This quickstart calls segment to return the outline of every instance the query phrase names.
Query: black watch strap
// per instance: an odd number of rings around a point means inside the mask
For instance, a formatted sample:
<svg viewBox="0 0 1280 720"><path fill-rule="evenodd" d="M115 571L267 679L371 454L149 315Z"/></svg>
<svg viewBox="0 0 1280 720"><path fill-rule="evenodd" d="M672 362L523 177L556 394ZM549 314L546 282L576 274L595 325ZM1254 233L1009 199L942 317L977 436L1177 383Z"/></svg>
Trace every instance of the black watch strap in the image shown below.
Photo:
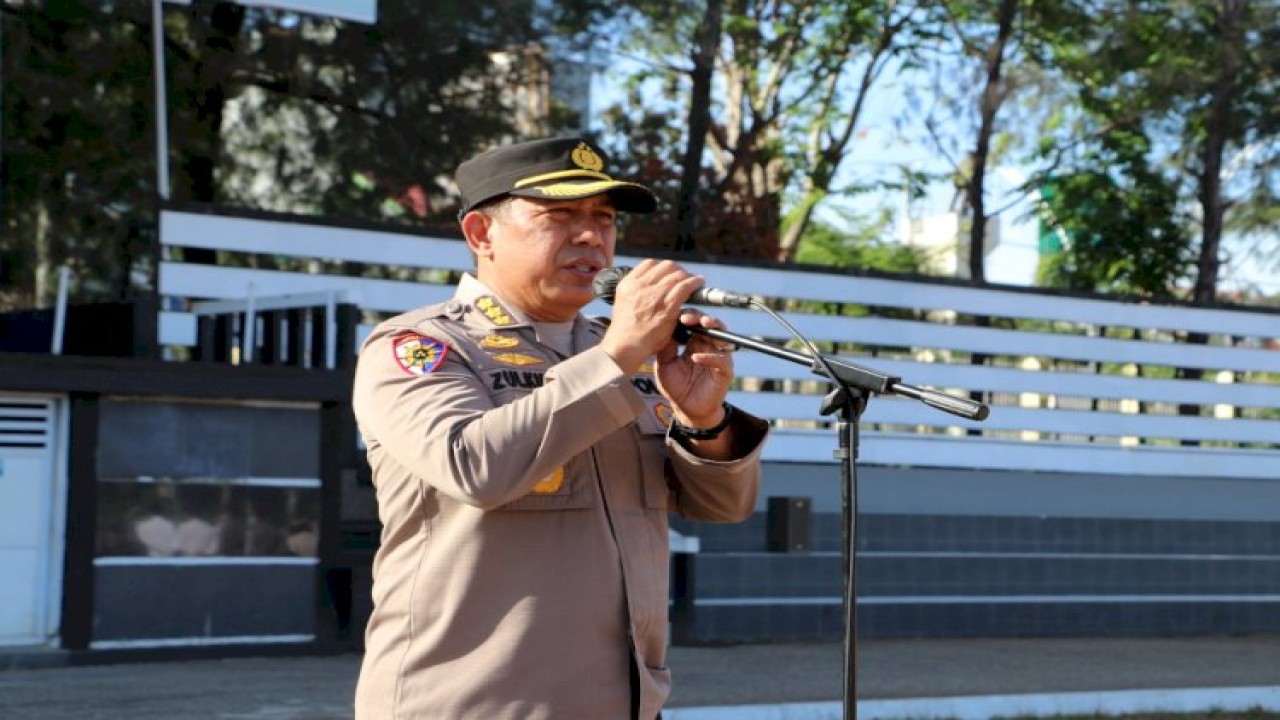
<svg viewBox="0 0 1280 720"><path fill-rule="evenodd" d="M671 432L673 436L697 440L707 440L716 438L728 427L732 419L735 409L729 402L723 402L722 406L724 410L724 415L720 422L709 428L694 428L683 425L678 420L672 419Z"/></svg>

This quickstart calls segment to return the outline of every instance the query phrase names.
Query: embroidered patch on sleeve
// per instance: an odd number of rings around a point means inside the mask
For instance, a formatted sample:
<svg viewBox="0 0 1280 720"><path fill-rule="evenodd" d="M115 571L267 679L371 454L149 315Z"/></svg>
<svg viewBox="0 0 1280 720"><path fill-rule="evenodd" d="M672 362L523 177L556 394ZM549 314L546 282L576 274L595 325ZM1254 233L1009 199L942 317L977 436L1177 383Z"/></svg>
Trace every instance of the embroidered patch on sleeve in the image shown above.
<svg viewBox="0 0 1280 720"><path fill-rule="evenodd" d="M431 373L442 365L447 354L448 347L439 340L412 333L405 333L394 338L392 346L396 362L407 374L420 376Z"/></svg>

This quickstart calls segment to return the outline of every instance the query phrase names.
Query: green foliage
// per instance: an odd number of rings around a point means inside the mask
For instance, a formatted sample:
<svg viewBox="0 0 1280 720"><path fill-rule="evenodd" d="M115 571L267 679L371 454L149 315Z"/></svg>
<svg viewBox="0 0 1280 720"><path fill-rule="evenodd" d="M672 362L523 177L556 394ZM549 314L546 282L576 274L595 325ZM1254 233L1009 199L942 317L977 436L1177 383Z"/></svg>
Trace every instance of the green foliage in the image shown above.
<svg viewBox="0 0 1280 720"><path fill-rule="evenodd" d="M1091 150L1068 173L1038 178L1042 199L1038 207L1041 224L1065 241L1060 252L1045 256L1039 272L1039 282L1047 286L1078 290L1115 292L1165 298L1173 296L1175 280L1186 277L1191 263L1187 221L1179 212L1177 192L1173 184L1146 165L1146 139L1133 134L1117 133L1109 137L1109 145Z"/></svg>
<svg viewBox="0 0 1280 720"><path fill-rule="evenodd" d="M1266 3L1131 2L1066 2L1092 14L1091 22L1054 41L1037 60L1060 73L1077 98L1077 110L1052 128L1053 137L1042 144L1039 160L1045 171L1060 179L1074 177L1075 199L1086 207L1057 207L1060 223L1073 225L1085 237L1106 238L1104 253L1096 242L1074 242L1049 274L1055 283L1104 290L1168 295L1179 281L1196 280L1197 290L1216 284L1221 224L1250 232L1273 233L1280 227L1280 218L1270 211L1279 185L1276 105L1280 98L1280 57L1276 52L1278 6ZM1188 264L1197 248L1201 259L1193 279Z"/></svg>
<svg viewBox="0 0 1280 720"><path fill-rule="evenodd" d="M210 0L196 0L189 6L163 3L171 186L174 200L452 227L452 203L446 181L459 161L497 140L525 132L542 135L560 129L550 120L518 127L510 90L541 77L550 52L570 52L615 8L602 0L505 0L499 3L422 3L411 0L379 0L376 26ZM4 2L3 6L3 170L0 308L48 304L58 264L73 268L73 299L117 299L148 285L155 256L151 239L157 204L151 0ZM512 62L495 64L495 53L505 52Z"/></svg>
<svg viewBox="0 0 1280 720"><path fill-rule="evenodd" d="M0 257L8 258L7 282L0 290L0 307L47 305L53 301L57 265L68 264L93 296L111 298L127 296L135 275L146 271L142 215L151 208L153 163L148 76L150 71L146 26L136 22L146 14L147 3L137 0L102 9L98 3L27 3L1 6L3 36L0 63L4 76L3 113L3 193L0 199Z"/></svg>
<svg viewBox="0 0 1280 720"><path fill-rule="evenodd" d="M910 62L911 47L920 41L911 22L929 2L849 2L832 0L780 1L763 2L725 2L711 103L714 113L698 197L674 197L665 205L671 212L691 202L700 208L697 249L718 254L790 259L816 208L830 197L849 197L865 189L873 180L836 180L845 158L853 152L864 107L877 80L891 61ZM645 179L663 184L675 168L662 157L676 157L689 140L671 117L684 118L692 102L688 54L705 4L636 2L619 46L628 56L637 58L644 69L631 76L625 100L607 116L612 120L666 112L666 124L674 130L674 143L653 156L634 155L638 169L655 171ZM625 123L618 133L634 145ZM658 218L647 222L658 227L672 226ZM647 234L656 245L661 232ZM645 242L646 229L634 240Z"/></svg>
<svg viewBox="0 0 1280 720"><path fill-rule="evenodd" d="M918 274L923 271L925 260L918 249L882 240L891 227L892 217L888 211L870 219L849 218L848 229L839 229L830 223L819 220L812 222L806 229L797 258L799 263L840 267L871 269L893 273Z"/></svg>

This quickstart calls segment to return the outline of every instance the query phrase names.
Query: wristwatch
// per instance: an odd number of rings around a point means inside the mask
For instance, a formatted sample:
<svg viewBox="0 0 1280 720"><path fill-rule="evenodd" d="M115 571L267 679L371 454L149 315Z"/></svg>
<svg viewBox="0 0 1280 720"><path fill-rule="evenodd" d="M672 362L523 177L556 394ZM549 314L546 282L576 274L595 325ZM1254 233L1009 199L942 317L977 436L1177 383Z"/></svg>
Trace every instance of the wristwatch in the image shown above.
<svg viewBox="0 0 1280 720"><path fill-rule="evenodd" d="M672 419L671 430L672 437L699 440L709 440L718 437L729 425L735 410L734 406L727 402L723 402L724 416L715 426L707 428L694 428L682 424L676 419Z"/></svg>

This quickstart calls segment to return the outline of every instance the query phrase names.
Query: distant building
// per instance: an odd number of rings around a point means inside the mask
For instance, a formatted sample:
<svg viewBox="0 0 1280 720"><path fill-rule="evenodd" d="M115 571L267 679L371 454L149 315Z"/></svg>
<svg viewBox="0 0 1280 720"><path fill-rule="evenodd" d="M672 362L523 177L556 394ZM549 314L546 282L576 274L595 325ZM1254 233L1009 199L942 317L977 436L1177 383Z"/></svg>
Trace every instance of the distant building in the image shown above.
<svg viewBox="0 0 1280 720"><path fill-rule="evenodd" d="M969 236L971 220L967 213L949 212L935 215L910 219L904 227L904 244L923 250L926 260L926 272L936 275L969 278ZM988 217L984 248L984 257L989 255L1000 243L1000 223L998 217Z"/></svg>

